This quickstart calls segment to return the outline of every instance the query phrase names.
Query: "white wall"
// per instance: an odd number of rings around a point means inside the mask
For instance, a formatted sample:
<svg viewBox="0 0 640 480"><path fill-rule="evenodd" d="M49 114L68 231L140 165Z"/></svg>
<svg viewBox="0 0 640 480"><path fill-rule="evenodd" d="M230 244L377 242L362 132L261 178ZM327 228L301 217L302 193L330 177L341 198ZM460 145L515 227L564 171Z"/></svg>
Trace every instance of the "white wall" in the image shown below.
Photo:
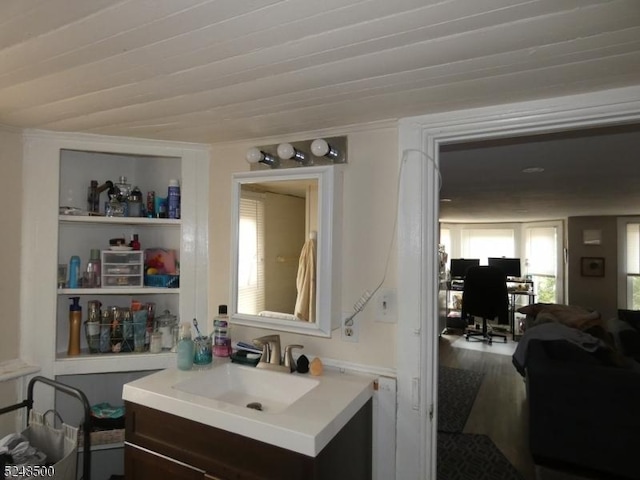
<svg viewBox="0 0 640 480"><path fill-rule="evenodd" d="M22 136L19 132L0 129L0 172L2 172L3 185L0 191L0 223L3 227L3 251L5 252L2 256L3 273L0 277L0 303L3 307L2 318L2 325L3 331L0 337L0 362L19 357L20 313L20 264L22 211ZM0 406L7 406L21 400L17 398L16 381L0 382ZM0 437L15 430L13 415L9 414L0 416Z"/></svg>
<svg viewBox="0 0 640 480"><path fill-rule="evenodd" d="M352 311L353 305L366 290L373 290L382 278L391 239L396 207L397 172L399 166L397 128L379 128L355 132L341 131L339 135L348 135L348 162L344 171L342 300L342 311ZM247 148L252 146L311 139L319 136L311 133L293 138L279 138L213 146L212 152L210 192L210 312L217 312L218 304L229 304L231 181L231 173L250 170L244 159ZM335 330L330 339L282 333L281 337L283 344L298 343L305 345L304 353L311 357L316 356L383 368L395 368L396 346L396 325L375 322L374 300L355 318L360 322L359 343L348 343L341 340L339 330ZM265 330L238 326L234 326L231 333L234 340L248 340L269 333ZM396 288L396 258L394 245L385 287Z"/></svg>
<svg viewBox="0 0 640 480"><path fill-rule="evenodd" d="M296 284L298 265L298 258L306 239L305 230L305 198L288 195L265 193L265 256L264 260L265 276L265 310L294 314L297 294ZM278 261L278 257L282 257L284 261Z"/></svg>

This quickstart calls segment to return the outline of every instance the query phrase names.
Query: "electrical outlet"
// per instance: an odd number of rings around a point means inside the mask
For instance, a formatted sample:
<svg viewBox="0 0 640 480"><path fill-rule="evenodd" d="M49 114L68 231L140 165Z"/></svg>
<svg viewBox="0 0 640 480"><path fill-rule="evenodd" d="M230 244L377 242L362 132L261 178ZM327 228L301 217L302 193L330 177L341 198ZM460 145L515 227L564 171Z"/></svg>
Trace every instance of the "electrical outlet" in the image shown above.
<svg viewBox="0 0 640 480"><path fill-rule="evenodd" d="M354 312L344 312L342 318L342 329L341 327L342 334L341 336L343 341L357 343L358 341L358 326L357 317L353 317L351 325L345 325L345 320Z"/></svg>
<svg viewBox="0 0 640 480"><path fill-rule="evenodd" d="M379 290L376 296L376 320L380 322L391 323L395 323L397 318L397 298L395 289L388 288L384 288Z"/></svg>

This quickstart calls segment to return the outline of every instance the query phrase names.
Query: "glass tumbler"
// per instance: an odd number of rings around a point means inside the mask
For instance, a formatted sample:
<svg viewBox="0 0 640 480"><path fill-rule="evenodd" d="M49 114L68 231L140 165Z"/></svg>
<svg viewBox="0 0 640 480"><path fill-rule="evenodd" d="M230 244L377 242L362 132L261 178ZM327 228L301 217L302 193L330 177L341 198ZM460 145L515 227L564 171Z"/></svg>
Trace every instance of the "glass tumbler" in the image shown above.
<svg viewBox="0 0 640 480"><path fill-rule="evenodd" d="M197 365L207 365L212 363L212 340L210 336L199 336L194 339L194 348L195 350L193 363Z"/></svg>

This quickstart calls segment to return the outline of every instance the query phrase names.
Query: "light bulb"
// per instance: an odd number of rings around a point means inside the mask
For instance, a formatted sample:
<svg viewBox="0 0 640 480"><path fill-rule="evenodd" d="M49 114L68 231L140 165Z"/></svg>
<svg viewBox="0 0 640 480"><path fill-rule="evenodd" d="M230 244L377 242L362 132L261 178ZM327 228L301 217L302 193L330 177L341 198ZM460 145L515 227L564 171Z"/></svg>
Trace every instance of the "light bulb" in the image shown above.
<svg viewBox="0 0 640 480"><path fill-rule="evenodd" d="M311 144L310 148L313 154L318 157L325 157L335 162L339 160L340 156L340 152L326 141L327 140L321 139L315 139Z"/></svg>
<svg viewBox="0 0 640 480"><path fill-rule="evenodd" d="M279 165L279 160L270 154L259 149L254 147L249 149L246 154L246 159L248 163L253 164L262 163L276 169Z"/></svg>
<svg viewBox="0 0 640 480"><path fill-rule="evenodd" d="M263 154L259 149L254 147L249 149L246 154L246 158L247 162L251 164L255 164L259 162L264 158Z"/></svg>
<svg viewBox="0 0 640 480"><path fill-rule="evenodd" d="M277 148L277 152L278 156L282 159L290 159L294 156L296 152L294 148L291 144L287 143L282 143L284 144L279 144Z"/></svg>
<svg viewBox="0 0 640 480"><path fill-rule="evenodd" d="M312 152L315 156L320 157L325 156L329 151L329 144L323 139L317 139L312 142L310 147Z"/></svg>

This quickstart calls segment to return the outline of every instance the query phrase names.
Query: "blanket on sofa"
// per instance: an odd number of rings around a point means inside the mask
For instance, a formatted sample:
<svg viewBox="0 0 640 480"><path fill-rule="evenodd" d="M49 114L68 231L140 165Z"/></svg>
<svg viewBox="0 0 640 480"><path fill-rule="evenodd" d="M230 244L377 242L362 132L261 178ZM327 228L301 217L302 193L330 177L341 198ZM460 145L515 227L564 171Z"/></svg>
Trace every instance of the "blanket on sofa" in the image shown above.
<svg viewBox="0 0 640 480"><path fill-rule="evenodd" d="M521 307L517 311L528 316L528 324L536 325L547 322L557 322L577 329L584 330L596 326L604 326L599 312L590 310L579 306L572 305L541 303L537 303Z"/></svg>
<svg viewBox="0 0 640 480"><path fill-rule="evenodd" d="M601 348L608 348L607 344L602 340L587 333L558 322L549 322L547 323L542 323L526 330L524 334L519 341L515 352L512 357L512 361L515 367L522 376L524 376L526 364L528 343L532 340L565 340L587 351L592 353Z"/></svg>

